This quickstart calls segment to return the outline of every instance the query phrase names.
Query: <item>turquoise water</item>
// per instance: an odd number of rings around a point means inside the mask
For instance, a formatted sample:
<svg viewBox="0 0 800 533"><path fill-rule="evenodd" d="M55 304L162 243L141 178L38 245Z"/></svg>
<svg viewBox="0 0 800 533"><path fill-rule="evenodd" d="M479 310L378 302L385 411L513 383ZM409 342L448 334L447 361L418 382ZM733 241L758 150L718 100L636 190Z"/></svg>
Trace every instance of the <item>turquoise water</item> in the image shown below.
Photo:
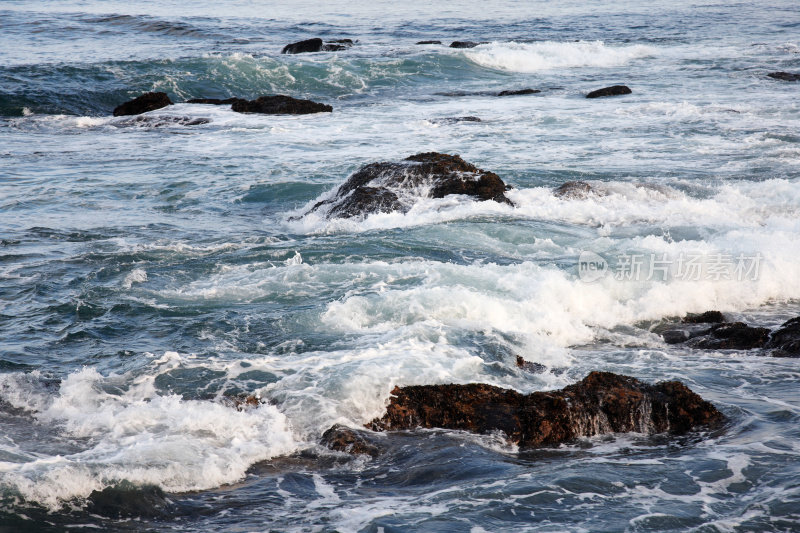
<svg viewBox="0 0 800 533"><path fill-rule="evenodd" d="M108 530L253 531L792 531L800 522L798 361L740 352L702 352L664 343L650 328L662 319L710 309L769 328L800 314L800 109L796 84L766 78L770 71L800 72L800 16L793 2L654 3L471 3L456 7L403 3L273 5L224 2L203 5L4 1L0 18L0 530L45 531L92 527ZM317 445L320 435L335 422L357 427L380 415L394 385L485 382L526 392L564 387L594 370L619 372L648 381L681 379L731 419L724 429L683 439L616 434L551 449L519 452L497 438L438 431L388 436L386 455L350 461ZM343 221L301 215L362 165L432 150L455 154L511 183L514 207L462 198L418 199L411 211ZM114 106L149 89L166 91L176 103L191 98L286 94L331 104L334 113L305 116L246 116L222 108L182 103L137 117L111 117ZM740 279L615 279L623 257L760 257L758 274ZM129 500L145 502L135 519L103 517L86 504L90 492L130 482ZM312 36L359 39L345 52L281 56L283 45ZM594 283L581 279L575 266L584 250L608 259L611 273ZM575 179L591 182L601 194L582 199L556 198L551 187ZM242 413L227 407L222 398L243 393L260 395L268 404ZM630 96L587 101L586 92L621 82L633 88ZM467 51L413 44L425 39L489 41ZM533 376L514 366L516 354L549 368ZM541 89L540 94L500 98L487 93L524 88ZM145 497L153 485L165 493L154 503ZM441 120L476 115L481 123Z"/></svg>

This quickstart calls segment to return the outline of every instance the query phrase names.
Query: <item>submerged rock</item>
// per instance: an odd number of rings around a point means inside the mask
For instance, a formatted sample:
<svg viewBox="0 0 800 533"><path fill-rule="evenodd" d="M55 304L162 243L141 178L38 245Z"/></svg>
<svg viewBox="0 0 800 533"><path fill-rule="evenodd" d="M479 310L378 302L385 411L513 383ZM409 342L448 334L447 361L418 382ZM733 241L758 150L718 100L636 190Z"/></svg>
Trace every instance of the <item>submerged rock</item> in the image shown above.
<svg viewBox="0 0 800 533"><path fill-rule="evenodd" d="M621 95L631 94L632 92L630 88L626 86L622 85L614 85L616 86L607 87L593 91L587 94L585 98L593 98L614 96Z"/></svg>
<svg viewBox="0 0 800 533"><path fill-rule="evenodd" d="M800 357L800 317L796 317L786 322L778 329L771 334L768 342L766 348L772 349L772 355L776 357Z"/></svg>
<svg viewBox="0 0 800 533"><path fill-rule="evenodd" d="M425 41L419 41L415 43L418 45L442 45L442 41L438 40L423 40Z"/></svg>
<svg viewBox="0 0 800 533"><path fill-rule="evenodd" d="M582 181L567 181L552 191L555 196L559 198L578 199L585 199L591 194L596 192L594 188L589 183Z"/></svg>
<svg viewBox="0 0 800 533"><path fill-rule="evenodd" d="M204 118L185 116L137 116L130 119L124 119L113 124L115 127L138 126L142 126L155 128L173 126L191 126L207 124L211 122L209 118Z"/></svg>
<svg viewBox="0 0 800 533"><path fill-rule="evenodd" d="M486 434L498 431L504 432L509 441L522 447L551 446L584 437L617 432L638 432L648 434L667 432L678 434L723 422L724 416L714 406L677 381L661 382L651 386L634 378L606 372L592 372L580 382L557 391L539 392L524 395L515 391L484 384L411 386L395 388L386 413L382 418L373 420L367 427L377 431L403 430L417 428L444 428Z"/></svg>
<svg viewBox="0 0 800 533"><path fill-rule="evenodd" d="M736 322L732 323L724 323L713 326L702 334L691 339L690 345L697 348L708 349L729 349L746 350L764 347L769 338L770 329L765 328L748 326L742 322Z"/></svg>
<svg viewBox="0 0 800 533"><path fill-rule="evenodd" d="M298 99L283 95L273 95L271 96L262 96L255 100L250 101L238 99L232 103L231 109L236 112L245 113L280 114L309 114L323 112L332 112L332 106L307 100Z"/></svg>
<svg viewBox="0 0 800 533"><path fill-rule="evenodd" d="M381 452L380 448L374 444L365 431L350 428L337 424L332 427L323 433L321 440L321 444L333 450L354 455L368 455L374 457L378 456Z"/></svg>
<svg viewBox="0 0 800 533"><path fill-rule="evenodd" d="M526 88L527 89L513 90L504 90L499 92L496 96L509 96L520 95L537 94L542 92L536 89Z"/></svg>
<svg viewBox="0 0 800 533"><path fill-rule="evenodd" d="M376 213L407 212L415 200L421 197L438 198L453 194L467 195L482 201L490 200L513 205L504 192L510 188L496 174L482 170L454 155L429 152L411 156L400 162L383 162L368 164L349 177L331 198L317 203L307 214L324 207L328 207L327 218L348 218Z"/></svg>
<svg viewBox="0 0 800 533"><path fill-rule="evenodd" d="M166 515L169 507L169 503L164 492L160 487L153 485L138 486L128 481L124 481L115 486L106 488L100 491L94 490L88 498L87 512L111 518L132 518L137 517L154 518Z"/></svg>
<svg viewBox="0 0 800 533"><path fill-rule="evenodd" d="M488 42L483 42L461 41L454 41L448 46L451 48L457 48L461 49L468 48L473 48L479 45L484 44L488 44Z"/></svg>
<svg viewBox="0 0 800 533"><path fill-rule="evenodd" d="M292 54L307 53L325 51L340 51L351 47L355 43L350 39L342 39L330 40L325 42L320 38L313 38L286 45L281 52L283 54Z"/></svg>
<svg viewBox="0 0 800 533"><path fill-rule="evenodd" d="M464 116L460 117L449 117L430 119L429 122L437 124L452 124L462 122L482 122L481 118L474 116Z"/></svg>
<svg viewBox="0 0 800 533"><path fill-rule="evenodd" d="M113 111L113 116L119 116L136 115L155 110L171 105L172 103L167 94L163 92L148 92L132 100L119 105Z"/></svg>
<svg viewBox="0 0 800 533"><path fill-rule="evenodd" d="M787 81L791 82L800 81L800 73L794 73L784 72L776 72L768 73L767 76L771 78L783 81Z"/></svg>

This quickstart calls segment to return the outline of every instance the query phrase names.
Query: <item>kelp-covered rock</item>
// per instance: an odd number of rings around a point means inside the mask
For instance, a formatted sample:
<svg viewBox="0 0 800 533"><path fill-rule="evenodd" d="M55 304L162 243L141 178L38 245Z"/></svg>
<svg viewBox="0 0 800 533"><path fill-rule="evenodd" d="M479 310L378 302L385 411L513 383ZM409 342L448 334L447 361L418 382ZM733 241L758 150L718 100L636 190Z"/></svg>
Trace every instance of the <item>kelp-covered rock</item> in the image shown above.
<svg viewBox="0 0 800 533"><path fill-rule="evenodd" d="M250 101L238 99L232 103L231 109L236 112L245 113L280 114L309 114L323 112L332 112L332 106L315 102L310 100L298 99L284 95L273 95L271 96L262 96L255 100Z"/></svg>
<svg viewBox="0 0 800 533"><path fill-rule="evenodd" d="M328 218L348 218L376 213L405 212L421 197L440 198L453 194L466 195L481 201L489 200L512 205L504 193L510 188L496 174L482 170L467 162L457 155L429 152L411 156L400 162L383 162L368 164L349 177L330 198L317 203L308 213L324 209Z"/></svg>
<svg viewBox="0 0 800 533"><path fill-rule="evenodd" d="M119 105L113 111L113 116L121 116L136 115L155 110L168 106L173 103L165 92L148 92L132 100Z"/></svg>
<svg viewBox="0 0 800 533"><path fill-rule="evenodd" d="M385 416L372 422L367 426L376 431L402 430L417 428L444 428L486 434L498 431L504 432L509 441L522 447L549 446L571 441L577 438L617 432L638 432L648 434L667 432L677 434L717 424L724 420L724 416L710 403L704 400L680 382L672 381L649 385L634 378L606 372L592 372L582 381L558 391L536 392L526 395L515 391L484 384L408 386L394 388Z"/></svg>
<svg viewBox="0 0 800 533"><path fill-rule="evenodd" d="M587 94L585 98L594 98L614 96L630 94L632 93L632 90L628 87L624 85L617 85L613 86L607 87L593 91Z"/></svg>
<svg viewBox="0 0 800 533"><path fill-rule="evenodd" d="M321 440L321 444L333 450L354 455L368 455L376 458L380 453L380 447L373 443L368 434L362 430L361 431L337 424L332 427L323 433Z"/></svg>
<svg viewBox="0 0 800 533"><path fill-rule="evenodd" d="M778 329L771 334L766 347L772 350L771 355L778 357L800 357L800 317L796 317L786 322Z"/></svg>

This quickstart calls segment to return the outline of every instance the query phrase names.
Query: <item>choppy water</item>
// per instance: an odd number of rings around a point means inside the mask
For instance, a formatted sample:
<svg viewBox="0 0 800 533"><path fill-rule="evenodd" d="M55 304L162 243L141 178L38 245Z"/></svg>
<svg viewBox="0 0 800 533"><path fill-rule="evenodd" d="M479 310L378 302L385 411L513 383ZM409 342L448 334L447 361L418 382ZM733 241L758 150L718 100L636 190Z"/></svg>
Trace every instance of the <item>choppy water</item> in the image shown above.
<svg viewBox="0 0 800 533"><path fill-rule="evenodd" d="M127 2L2 2L0 18L0 530L39 531L97 527L109 530L252 531L790 531L800 529L800 406L798 361L744 353L702 352L665 344L649 328L662 318L711 309L770 328L800 313L800 85L765 78L770 70L800 71L800 14L794 1L742 2L503 3L429 7L426 3L292 3L291 7L228 1L190 7L164 0L146 8ZM438 431L387 437L388 453L377 459L348 461L316 446L321 433L335 422L358 426L380 415L394 385L481 381L528 392L563 387L595 370L609 370L649 381L680 379L727 414L729 425L717 432L684 439L620 435L522 454L495 439ZM331 222L314 215L291 221L363 164L431 150L457 154L511 183L515 207L454 197L419 201L410 212ZM212 106L180 104L139 117L110 117L114 105L148 90L164 90L174 99L287 94L332 104L334 113L292 117L245 115ZM738 279L614 279L624 256L759 258L759 271ZM170 499L162 515L120 521L93 515L84 506L89 493L124 482L161 487ZM279 55L282 45L311 36L359 39L355 48L334 54ZM591 284L578 278L578 256L587 249L609 260L612 273ZM557 199L551 187L575 178L592 182L603 194L585 199ZM214 399L254 391L270 403L239 413ZM633 87L631 96L586 101L584 93L619 82ZM468 51L413 44L422 39L490 41ZM514 367L517 353L552 370L533 376ZM531 87L541 94L500 98L479 93ZM441 121L460 116L480 116L481 122Z"/></svg>

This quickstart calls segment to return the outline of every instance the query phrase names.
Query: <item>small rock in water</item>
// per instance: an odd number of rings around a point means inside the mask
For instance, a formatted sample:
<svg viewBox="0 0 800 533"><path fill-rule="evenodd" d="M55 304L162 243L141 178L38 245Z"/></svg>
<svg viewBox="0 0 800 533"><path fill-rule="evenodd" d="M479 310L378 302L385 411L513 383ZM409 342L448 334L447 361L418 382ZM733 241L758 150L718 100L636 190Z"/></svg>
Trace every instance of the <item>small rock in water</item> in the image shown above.
<svg viewBox="0 0 800 533"><path fill-rule="evenodd" d="M336 424L332 427L323 433L321 440L323 445L333 450L354 455L368 455L374 457L380 455L380 448L371 441L365 431L361 430L357 430Z"/></svg>
<svg viewBox="0 0 800 533"><path fill-rule="evenodd" d="M580 382L557 391L539 392L524 395L515 391L484 384L408 386L394 388L385 416L371 422L367 427L377 431L404 430L418 427L463 430L483 434L502 431L511 442L523 447L558 445L578 438L617 432L636 432L651 434L666 432L678 434L721 423L726 418L714 406L677 381L661 382L651 386L634 378L606 372L592 372Z"/></svg>
<svg viewBox="0 0 800 533"><path fill-rule="evenodd" d="M481 119L479 117L471 116L465 116L461 117L446 117L442 118L430 119L429 122L437 124L452 124L462 122L481 122Z"/></svg>
<svg viewBox="0 0 800 533"><path fill-rule="evenodd" d="M593 91L587 94L585 98L593 98L614 96L621 95L631 94L632 92L630 88L626 86L622 85L613 86L604 88Z"/></svg>
<svg viewBox="0 0 800 533"><path fill-rule="evenodd" d="M594 188L589 183L582 181L567 181L552 191L555 196L559 198L576 199L586 199L591 194L596 192Z"/></svg>
<svg viewBox="0 0 800 533"><path fill-rule="evenodd" d="M251 101L237 99L230 108L235 112L244 113L283 114L309 114L323 112L332 112L333 108L329 105L315 102L308 100L298 99L283 95L275 95L271 96L263 96Z"/></svg>
<svg viewBox="0 0 800 533"><path fill-rule="evenodd" d="M768 73L767 76L774 79L791 82L800 81L800 73L794 73L784 72L776 72Z"/></svg>
<svg viewBox="0 0 800 533"><path fill-rule="evenodd" d="M488 44L488 42L483 42L461 41L454 41L448 46L451 48L460 48L458 49L473 48L482 44Z"/></svg>
<svg viewBox="0 0 800 533"><path fill-rule="evenodd" d="M115 486L106 488L100 491L94 490L89 496L87 509L88 513L114 518L156 518L167 514L169 503L164 492L160 487L153 485L138 486L128 481L124 481Z"/></svg>
<svg viewBox="0 0 800 533"><path fill-rule="evenodd" d="M340 51L351 47L354 43L352 39L342 39L330 40L325 42L320 38L313 38L286 45L281 52L283 54L291 54L308 53L324 51Z"/></svg>
<svg viewBox="0 0 800 533"><path fill-rule="evenodd" d="M796 317L786 322L778 329L772 333L766 347L772 350L771 356L780 357L800 357L800 317Z"/></svg>
<svg viewBox="0 0 800 533"><path fill-rule="evenodd" d="M691 324L708 323L722 323L726 322L724 315L719 311L713 310L697 314L692 313L688 313L682 320L683 323Z"/></svg>
<svg viewBox="0 0 800 533"><path fill-rule="evenodd" d="M537 94L542 92L536 89L526 88L527 89L515 90L505 90L501 91L496 95L501 96L509 96L520 95Z"/></svg>
<svg viewBox="0 0 800 533"><path fill-rule="evenodd" d="M690 345L697 348L708 349L729 349L746 350L764 347L768 340L770 331L766 328L756 327L752 327L740 322L733 323L725 323L712 326L704 335L696 337L690 341Z"/></svg>
<svg viewBox="0 0 800 533"><path fill-rule="evenodd" d="M119 116L136 115L168 106L173 104L165 92L148 92L132 100L119 105L113 111L113 116Z"/></svg>
<svg viewBox="0 0 800 533"><path fill-rule="evenodd" d="M516 366L528 372L535 373L542 373L546 371L547 367L541 364L527 361L522 357L518 355L516 357Z"/></svg>
<svg viewBox="0 0 800 533"><path fill-rule="evenodd" d="M415 44L420 45L441 45L443 41L437 40L425 40L423 41L419 41Z"/></svg>

